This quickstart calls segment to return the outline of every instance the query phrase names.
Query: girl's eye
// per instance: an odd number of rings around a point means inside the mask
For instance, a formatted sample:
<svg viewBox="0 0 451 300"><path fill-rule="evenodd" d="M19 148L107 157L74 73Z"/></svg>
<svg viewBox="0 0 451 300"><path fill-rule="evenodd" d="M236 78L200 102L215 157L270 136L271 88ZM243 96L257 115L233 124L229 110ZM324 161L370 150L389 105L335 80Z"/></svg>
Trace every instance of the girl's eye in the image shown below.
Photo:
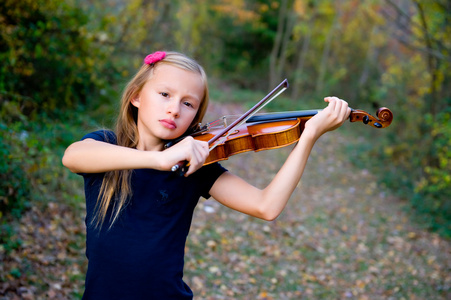
<svg viewBox="0 0 451 300"><path fill-rule="evenodd" d="M184 102L184 105L189 107L193 107L193 105L189 102Z"/></svg>
<svg viewBox="0 0 451 300"><path fill-rule="evenodd" d="M161 92L160 94L164 97L168 97L169 95L169 94L165 92Z"/></svg>

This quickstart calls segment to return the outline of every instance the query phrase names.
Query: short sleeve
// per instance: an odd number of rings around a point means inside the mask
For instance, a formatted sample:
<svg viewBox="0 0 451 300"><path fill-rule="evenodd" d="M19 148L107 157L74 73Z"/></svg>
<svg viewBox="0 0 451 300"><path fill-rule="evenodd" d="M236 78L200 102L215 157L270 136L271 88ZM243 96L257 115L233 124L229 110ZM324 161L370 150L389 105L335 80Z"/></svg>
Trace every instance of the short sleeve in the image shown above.
<svg viewBox="0 0 451 300"><path fill-rule="evenodd" d="M87 134L84 136L83 136L81 140L90 139L88 138L93 139L99 141L105 142L113 144L117 144L117 140L116 136L114 132L110 130L99 130Z"/></svg>
<svg viewBox="0 0 451 300"><path fill-rule="evenodd" d="M202 182L202 187L201 196L205 198L206 199L210 198L210 196L209 192L211 188L215 182L223 173L227 171L227 169L223 167L223 166L216 162L203 167L196 172L192 175L191 176L195 175L196 176L200 176L199 180Z"/></svg>

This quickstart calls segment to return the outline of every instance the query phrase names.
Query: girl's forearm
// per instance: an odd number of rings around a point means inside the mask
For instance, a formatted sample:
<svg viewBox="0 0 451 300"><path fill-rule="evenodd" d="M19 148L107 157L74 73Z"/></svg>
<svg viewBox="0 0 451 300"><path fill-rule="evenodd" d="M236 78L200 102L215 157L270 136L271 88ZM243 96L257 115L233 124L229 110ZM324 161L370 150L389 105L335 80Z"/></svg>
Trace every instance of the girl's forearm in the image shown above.
<svg viewBox="0 0 451 300"><path fill-rule="evenodd" d="M93 140L84 140L71 144L66 150L62 160L63 165L70 169L73 173L100 173L115 170L145 168L158 168L158 164L157 153L154 151L142 151L135 149L119 146Z"/></svg>
<svg viewBox="0 0 451 300"><path fill-rule="evenodd" d="M290 154L282 167L271 182L262 192L262 211L266 215L264 219L275 219L283 210L299 182L304 172L309 156L318 137L311 132L305 131L301 136L299 142Z"/></svg>

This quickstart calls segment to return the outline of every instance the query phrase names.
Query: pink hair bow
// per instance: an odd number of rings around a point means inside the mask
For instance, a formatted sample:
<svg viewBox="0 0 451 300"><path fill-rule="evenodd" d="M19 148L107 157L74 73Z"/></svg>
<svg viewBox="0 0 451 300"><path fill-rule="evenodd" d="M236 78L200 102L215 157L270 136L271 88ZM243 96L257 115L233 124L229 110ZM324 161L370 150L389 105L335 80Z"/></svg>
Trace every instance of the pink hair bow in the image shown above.
<svg viewBox="0 0 451 300"><path fill-rule="evenodd" d="M166 54L167 53L162 51L158 51L156 52L155 52L146 56L144 60L144 63L149 65L157 62L165 58Z"/></svg>

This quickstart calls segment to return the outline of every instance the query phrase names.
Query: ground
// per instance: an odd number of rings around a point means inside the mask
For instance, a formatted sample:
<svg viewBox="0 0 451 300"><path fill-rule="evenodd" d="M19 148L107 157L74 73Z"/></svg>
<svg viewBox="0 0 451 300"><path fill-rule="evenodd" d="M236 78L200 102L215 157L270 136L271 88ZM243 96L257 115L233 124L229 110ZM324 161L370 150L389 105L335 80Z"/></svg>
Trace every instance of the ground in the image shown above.
<svg viewBox="0 0 451 300"><path fill-rule="evenodd" d="M196 299L440 299L451 299L451 242L425 230L415 223L404 209L405 200L395 197L377 183L377 179L370 171L351 164L352 153L346 152L348 139L339 129L322 137L315 146L300 184L283 213L274 222L267 222L238 213L220 205L212 199L202 199L196 209L186 249L185 280L192 288ZM33 207L16 225L18 246L10 252L0 248L1 265L0 270L0 299L79 299L83 289L83 281L86 264L84 253L84 225L83 204L72 205L51 202L43 208ZM225 167L261 188L269 182L292 148L288 147L283 149L237 155L222 163ZM233 114L241 111L241 107L212 105L210 113L219 115L226 111Z"/></svg>

